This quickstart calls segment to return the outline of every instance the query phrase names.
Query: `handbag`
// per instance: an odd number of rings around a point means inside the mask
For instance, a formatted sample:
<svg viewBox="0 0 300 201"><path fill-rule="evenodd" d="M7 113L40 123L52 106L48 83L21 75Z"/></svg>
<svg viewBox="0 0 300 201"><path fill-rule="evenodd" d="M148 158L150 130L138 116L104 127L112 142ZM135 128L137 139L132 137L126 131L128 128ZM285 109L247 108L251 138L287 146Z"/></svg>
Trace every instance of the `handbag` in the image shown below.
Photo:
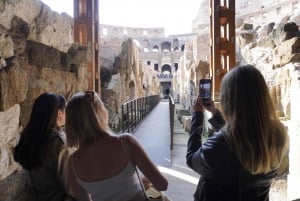
<svg viewBox="0 0 300 201"><path fill-rule="evenodd" d="M147 189L146 190L141 180L140 176L136 167L135 165L135 171L137 175L140 185L144 193L144 196L147 201L164 201L162 192L159 191L152 186L151 186Z"/></svg>
<svg viewBox="0 0 300 201"><path fill-rule="evenodd" d="M139 173L135 164L131 159L132 159L130 152L128 148L128 146L126 141L124 138L120 137L121 142L124 148L126 154L129 160L134 164L135 172L137 176L143 193L146 201L171 201L171 199L169 198L160 191L155 188L155 187L151 185L149 188L145 189L144 185L140 177Z"/></svg>

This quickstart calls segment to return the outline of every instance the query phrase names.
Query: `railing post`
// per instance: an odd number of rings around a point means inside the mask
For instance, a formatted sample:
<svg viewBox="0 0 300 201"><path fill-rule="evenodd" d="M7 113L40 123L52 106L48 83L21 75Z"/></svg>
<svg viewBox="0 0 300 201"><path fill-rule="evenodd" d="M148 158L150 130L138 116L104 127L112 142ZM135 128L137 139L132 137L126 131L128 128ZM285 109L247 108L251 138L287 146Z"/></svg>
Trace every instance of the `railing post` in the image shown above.
<svg viewBox="0 0 300 201"><path fill-rule="evenodd" d="M126 118L128 118L127 125L127 132L129 132L130 118L129 108L129 104L125 105L127 106L127 113L128 117Z"/></svg>
<svg viewBox="0 0 300 201"><path fill-rule="evenodd" d="M124 105L121 106L121 112L122 118L121 118L122 120L121 125L123 133L124 131L124 127L125 129L124 122L125 121L124 114Z"/></svg>
<svg viewBox="0 0 300 201"><path fill-rule="evenodd" d="M173 142L174 126L174 119L175 105L173 97L169 95L169 104L170 120L170 136L171 140L170 147L171 151L173 148Z"/></svg>
<svg viewBox="0 0 300 201"><path fill-rule="evenodd" d="M134 113L135 113L134 117L135 121L134 125L135 129L137 125L137 101L135 98L134 103Z"/></svg>

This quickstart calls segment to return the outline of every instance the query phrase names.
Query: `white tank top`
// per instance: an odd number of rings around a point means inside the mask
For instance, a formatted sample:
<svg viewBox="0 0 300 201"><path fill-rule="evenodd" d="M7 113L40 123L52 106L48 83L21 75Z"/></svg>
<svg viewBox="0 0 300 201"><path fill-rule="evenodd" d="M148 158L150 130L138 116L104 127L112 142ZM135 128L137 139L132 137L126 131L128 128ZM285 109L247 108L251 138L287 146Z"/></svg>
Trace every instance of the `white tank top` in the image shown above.
<svg viewBox="0 0 300 201"><path fill-rule="evenodd" d="M137 193L141 191L140 184L136 175L134 167L132 163L128 161L127 166L117 175L113 177L104 180L92 182L88 182L83 180L78 177L74 168L74 173L76 177L78 183L90 193L93 201L124 201L132 199Z"/></svg>
<svg viewBox="0 0 300 201"><path fill-rule="evenodd" d="M135 171L135 167L129 158L127 151L124 144L123 139L121 139L122 145L125 152L128 158L128 162L126 167L118 174L110 178L98 181L92 182L85 181L78 177L75 169L73 166L73 160L72 165L73 172L79 185L80 185L89 192L93 201L127 201L133 199L136 195L142 191L141 186L139 180Z"/></svg>

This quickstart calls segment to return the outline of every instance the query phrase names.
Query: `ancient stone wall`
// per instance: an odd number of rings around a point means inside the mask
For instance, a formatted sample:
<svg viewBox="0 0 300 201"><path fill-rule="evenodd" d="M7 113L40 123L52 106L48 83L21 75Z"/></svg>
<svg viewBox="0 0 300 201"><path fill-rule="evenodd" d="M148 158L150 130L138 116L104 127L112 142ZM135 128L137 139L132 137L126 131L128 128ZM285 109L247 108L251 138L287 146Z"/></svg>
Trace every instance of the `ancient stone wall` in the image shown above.
<svg viewBox="0 0 300 201"><path fill-rule="evenodd" d="M114 26L100 25L100 31L102 28L109 27L111 31L110 34L100 36L100 57L101 67L110 68L116 64L120 58L116 55L120 55L121 50L120 46L123 41L132 40L138 49L139 55L139 60L142 65L142 71L143 81L142 86L145 95L153 95L155 90L155 94L160 94L163 98L167 87L169 89L171 94L173 94L173 89L163 85L163 83L169 83L172 87L173 79L173 75L180 67L180 58L184 53L186 41L192 40L196 41L197 35L192 33L191 34L173 35L168 37L153 35L143 35L141 31L134 34L125 34L121 31L123 27ZM201 52L195 50L195 54L201 54ZM152 87L151 83L154 84Z"/></svg>
<svg viewBox="0 0 300 201"><path fill-rule="evenodd" d="M121 37L125 37L123 36L130 37L134 37L132 38L143 36L148 37L152 38L151 37L157 38L158 37L165 37L165 33L164 28L149 28L131 27L117 26L102 24L99 25L100 29L99 34L100 32L100 37L110 38Z"/></svg>
<svg viewBox="0 0 300 201"><path fill-rule="evenodd" d="M300 168L299 158L300 148L299 129L300 125L299 120L299 104L296 103L299 101L300 85L300 70L299 68L300 64L299 49L300 43L299 36L300 32L296 23L288 22L287 23L275 24L276 29L271 29L269 25L263 26L261 29L254 32L250 31L246 35L245 32L239 35L241 41L247 41L244 46L241 47L241 53L245 63L250 63L255 65L263 74L269 87L270 87L271 96L275 104L276 110L278 114L286 126L290 137L289 170L286 193L288 200L300 199L300 194L298 188L300 175L298 171L295 170ZM249 37L252 33L253 37ZM257 34L260 38L256 38Z"/></svg>
<svg viewBox="0 0 300 201"><path fill-rule="evenodd" d="M0 2L0 94L0 154L0 200L6 201L27 199L22 196L26 186L26 175L23 174L20 167L13 159L13 149L19 139L19 135L20 131L28 121L34 99L42 93L47 92L58 93L68 97L78 90L83 90L87 89L87 84L86 80L87 74L86 68L87 52L87 48L73 44L73 21L71 17L65 14L60 15L52 11L38 0L4 0Z"/></svg>

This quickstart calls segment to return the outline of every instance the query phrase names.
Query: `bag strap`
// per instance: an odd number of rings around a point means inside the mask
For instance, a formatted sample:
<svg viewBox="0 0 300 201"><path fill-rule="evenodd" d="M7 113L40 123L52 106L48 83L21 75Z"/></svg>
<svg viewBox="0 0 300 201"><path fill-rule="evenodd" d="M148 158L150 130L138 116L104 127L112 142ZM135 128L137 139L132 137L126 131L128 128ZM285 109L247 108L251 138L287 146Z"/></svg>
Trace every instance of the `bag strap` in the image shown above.
<svg viewBox="0 0 300 201"><path fill-rule="evenodd" d="M135 163L132 159L133 159L132 153L129 149L128 144L124 135L120 136L119 137L119 138L123 147L124 150L127 156L129 161L133 164L135 171L139 181L141 188L146 199L147 201L148 199L148 198L146 194L146 191L144 185L143 185L138 171Z"/></svg>

